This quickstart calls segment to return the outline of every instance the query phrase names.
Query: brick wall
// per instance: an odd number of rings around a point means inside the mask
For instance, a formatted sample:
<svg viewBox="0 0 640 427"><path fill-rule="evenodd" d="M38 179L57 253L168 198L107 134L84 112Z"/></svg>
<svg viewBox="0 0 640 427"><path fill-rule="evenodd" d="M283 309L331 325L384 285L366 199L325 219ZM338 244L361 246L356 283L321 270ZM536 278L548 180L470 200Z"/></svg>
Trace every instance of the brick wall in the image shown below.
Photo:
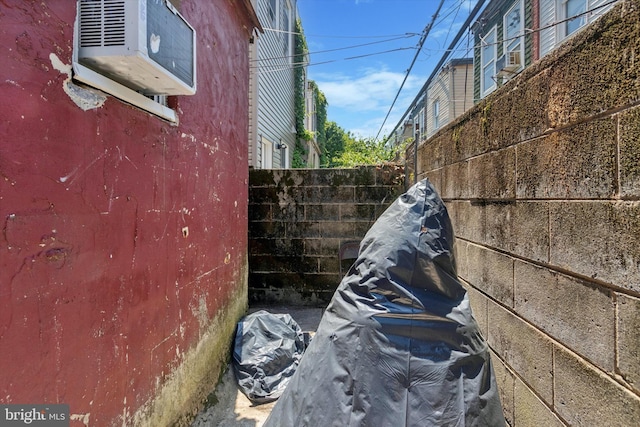
<svg viewBox="0 0 640 427"><path fill-rule="evenodd" d="M625 1L551 55L538 62L459 119L419 147L418 176L430 178L447 204L456 230L459 273L468 286L474 312L492 348L506 417L511 426L640 426L640 176L640 0Z"/></svg>
<svg viewBox="0 0 640 427"><path fill-rule="evenodd" d="M249 303L268 303L327 304L341 279L338 258L338 247L345 241L361 239L376 219L404 190L404 176L402 168L394 165L376 166L353 169L280 170L250 170L249 209Z"/></svg>

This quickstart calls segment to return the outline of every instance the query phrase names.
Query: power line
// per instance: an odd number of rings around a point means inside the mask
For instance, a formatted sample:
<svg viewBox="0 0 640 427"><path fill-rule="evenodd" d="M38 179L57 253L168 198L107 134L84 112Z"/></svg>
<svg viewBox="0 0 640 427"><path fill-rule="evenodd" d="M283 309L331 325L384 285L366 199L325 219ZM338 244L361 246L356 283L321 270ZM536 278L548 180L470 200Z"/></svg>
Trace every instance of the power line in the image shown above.
<svg viewBox="0 0 640 427"><path fill-rule="evenodd" d="M418 100L426 90L430 83L445 61L450 56L445 54L435 66L431 74L422 87L410 105L400 119L394 128L389 134L385 142L394 134L404 119L416 105ZM454 38L449 46L448 50L453 50L462 36L467 30L471 22L478 13L486 0L478 0L476 4L461 27L461 29ZM380 130L382 130L382 126Z"/></svg>
<svg viewBox="0 0 640 427"><path fill-rule="evenodd" d="M253 69L258 69L258 73L262 74L267 73L280 71L292 69L301 66L313 66L326 64L341 61L358 59L366 57L389 53L406 50L412 50L417 48L413 46L411 47L404 47L392 49L390 50L372 53L354 56L338 59L325 61L314 63L309 63L299 62L293 63L286 65L278 64L253 66L249 68ZM266 67L281 67L279 68L275 68L268 70L262 70Z"/></svg>
<svg viewBox="0 0 640 427"><path fill-rule="evenodd" d="M462 36L463 32L467 32L471 20L478 12L482 4L486 0L479 0L474 9L470 14L467 20L462 26L460 31L434 69L432 73L407 109L394 128L389 134L384 142L388 141L397 130L405 118L415 107L417 103L422 97L433 78L448 57L447 52L449 53L462 51L464 49L455 49L457 43ZM534 34L576 19L583 16L600 9L605 8L621 0L612 0L578 14L568 17L564 19L552 22L542 27L534 29L525 28L523 33L516 36L491 43L482 43L482 47L502 44L505 42L517 39L529 34ZM474 45L470 50L467 46L466 53L475 48Z"/></svg>
<svg viewBox="0 0 640 427"><path fill-rule="evenodd" d="M432 18L431 22L427 25L423 31L421 38L419 42L417 51L407 71L400 87L392 103L374 140L377 140L390 114L413 67L416 61L422 47L435 21L444 2L444 0L441 0L435 13Z"/></svg>
<svg viewBox="0 0 640 427"><path fill-rule="evenodd" d="M314 35L306 34L307 37L330 38L355 39L372 38L390 38L406 36L406 35L415 36L420 35L420 33L407 33L403 34L383 35L350 36L328 35ZM285 33L293 35L305 35L302 33L298 32L279 29L271 28L264 28L263 26L263 30L275 32L280 33Z"/></svg>
<svg viewBox="0 0 640 427"><path fill-rule="evenodd" d="M413 34L407 33L406 35L384 40L367 43L337 48L320 51L311 52L307 52L306 55L318 54L351 49L383 43L413 37L419 34ZM253 62L258 62L274 60L289 59L296 55L289 55L287 56L282 56L266 58L262 58L251 60Z"/></svg>

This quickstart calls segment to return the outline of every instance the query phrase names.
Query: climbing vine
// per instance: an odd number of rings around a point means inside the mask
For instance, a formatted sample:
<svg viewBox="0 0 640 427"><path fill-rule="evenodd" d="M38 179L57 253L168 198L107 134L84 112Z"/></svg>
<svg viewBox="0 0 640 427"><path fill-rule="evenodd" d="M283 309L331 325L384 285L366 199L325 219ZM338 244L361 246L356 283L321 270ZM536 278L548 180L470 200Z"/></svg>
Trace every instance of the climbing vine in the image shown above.
<svg viewBox="0 0 640 427"><path fill-rule="evenodd" d="M305 114L309 113L305 107L305 67L304 65L308 51L306 41L301 24L300 20L297 20L294 47L294 106L296 137L296 144L292 156L292 168L302 168L307 167L307 160L308 151L306 143L315 139L318 145L320 152L320 161L323 165L326 154L326 142L325 125L327 117L327 101L325 96L314 81L309 80L309 85L313 92L315 101L316 129L315 134L309 130L305 128Z"/></svg>
<svg viewBox="0 0 640 427"><path fill-rule="evenodd" d="M306 41L299 18L296 22L294 45L294 82L295 86L294 91L294 107L296 135L296 141L292 156L292 168L302 168L307 166L306 158L307 154L307 149L304 141L308 140L310 135L304 126L305 104L305 89L304 85L305 81L304 67L305 57L308 51Z"/></svg>
<svg viewBox="0 0 640 427"><path fill-rule="evenodd" d="M326 133L325 128L327 117L327 109L328 103L324 94L318 87L314 81L310 81L311 86L312 85L315 97L316 129L316 140L318 144L320 152L320 164L325 164L327 152L326 151Z"/></svg>

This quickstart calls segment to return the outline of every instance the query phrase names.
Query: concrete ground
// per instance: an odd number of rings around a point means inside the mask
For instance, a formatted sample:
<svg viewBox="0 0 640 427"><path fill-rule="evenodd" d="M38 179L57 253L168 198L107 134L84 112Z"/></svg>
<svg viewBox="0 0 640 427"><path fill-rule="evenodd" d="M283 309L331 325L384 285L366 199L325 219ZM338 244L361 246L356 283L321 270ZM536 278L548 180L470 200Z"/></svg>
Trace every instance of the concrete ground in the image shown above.
<svg viewBox="0 0 640 427"><path fill-rule="evenodd" d="M229 365L215 391L215 399L218 401L198 414L191 427L261 427L273 408L275 402L254 406L245 395L240 392L236 383L232 367ZM315 332L323 313L323 308L271 306L267 307L251 307L249 311L253 312L263 309L273 313L287 313L291 315L303 331Z"/></svg>

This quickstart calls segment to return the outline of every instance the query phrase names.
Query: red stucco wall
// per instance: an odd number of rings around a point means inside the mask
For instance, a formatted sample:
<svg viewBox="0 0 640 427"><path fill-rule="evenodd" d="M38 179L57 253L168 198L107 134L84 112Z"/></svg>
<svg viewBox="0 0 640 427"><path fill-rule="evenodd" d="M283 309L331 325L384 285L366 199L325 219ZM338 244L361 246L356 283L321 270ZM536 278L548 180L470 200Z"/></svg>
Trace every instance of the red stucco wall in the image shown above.
<svg viewBox="0 0 640 427"><path fill-rule="evenodd" d="M34 1L4 0L0 4L0 342L0 403L68 403L72 414L90 414L90 425L118 425L151 397L161 381L180 362L184 352L196 345L205 323L225 307L238 286L245 286L247 233L248 31L241 15L228 0L206 1L182 0L181 12L198 32L198 94L176 99L180 125L174 126L111 97L98 109L82 111L62 89L66 76L51 65L51 52L66 64L71 64L75 0Z"/></svg>

